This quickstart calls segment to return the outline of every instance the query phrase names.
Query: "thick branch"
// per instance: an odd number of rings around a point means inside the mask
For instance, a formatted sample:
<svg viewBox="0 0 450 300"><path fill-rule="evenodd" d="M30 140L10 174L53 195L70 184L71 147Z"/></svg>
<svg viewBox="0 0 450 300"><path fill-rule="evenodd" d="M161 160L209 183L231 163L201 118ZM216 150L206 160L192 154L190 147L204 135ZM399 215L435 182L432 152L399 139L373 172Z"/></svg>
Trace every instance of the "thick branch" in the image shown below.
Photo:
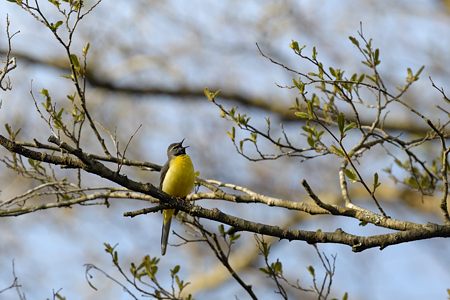
<svg viewBox="0 0 450 300"><path fill-rule="evenodd" d="M20 146L0 135L0 144L9 150L29 158L59 165L63 165L78 168L107 179L131 190L149 195L158 199L163 203L194 216L213 220L234 227L236 231L245 231L291 240L301 240L311 243L335 243L349 245L356 252L375 247L383 248L387 246L412 241L437 237L450 237L450 226L433 224L424 225L419 228L387 234L365 237L347 233L340 229L332 232L297 230L284 229L279 227L250 221L224 213L217 209L207 209L168 195L149 183L145 184L132 180L123 175L109 169L101 163L91 158L80 149L76 149L52 136L48 140L78 158L56 156L30 150Z"/></svg>
<svg viewBox="0 0 450 300"><path fill-rule="evenodd" d="M19 154L28 158L39 161L45 162L56 165L62 165L74 168L84 169L86 167L84 163L78 159L74 158L70 156L65 156L51 155L44 152L40 152L31 150L16 143L8 139L2 135L0 135L0 144L11 152Z"/></svg>
<svg viewBox="0 0 450 300"><path fill-rule="evenodd" d="M227 183L225 184L215 180L206 180L196 179L200 184L210 189L214 193L198 193L188 196L188 200L213 199L217 199L240 203L261 203L270 206L274 206L299 211L305 212L311 215L320 214L330 214L338 216L344 216L356 219L365 223L370 223L378 226L400 231L423 228L421 225L411 222L398 220L393 218L386 218L379 214L360 208L355 205L351 205L344 207L338 205L325 203L316 195L309 189L307 189L309 196L314 200L315 204L302 201L291 201L263 195L254 192L242 187ZM236 194L226 193L214 185L212 183L246 193L247 194Z"/></svg>

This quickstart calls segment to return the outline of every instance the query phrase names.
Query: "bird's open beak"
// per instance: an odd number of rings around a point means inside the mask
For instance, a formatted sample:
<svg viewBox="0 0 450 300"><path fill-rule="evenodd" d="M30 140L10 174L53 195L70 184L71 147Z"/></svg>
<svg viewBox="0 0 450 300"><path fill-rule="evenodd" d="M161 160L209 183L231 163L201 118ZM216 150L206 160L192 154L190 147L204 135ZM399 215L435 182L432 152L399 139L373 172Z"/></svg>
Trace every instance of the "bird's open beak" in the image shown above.
<svg viewBox="0 0 450 300"><path fill-rule="evenodd" d="M184 146L182 145L185 139L184 137L180 143L181 147L184 149L188 148L190 146Z"/></svg>

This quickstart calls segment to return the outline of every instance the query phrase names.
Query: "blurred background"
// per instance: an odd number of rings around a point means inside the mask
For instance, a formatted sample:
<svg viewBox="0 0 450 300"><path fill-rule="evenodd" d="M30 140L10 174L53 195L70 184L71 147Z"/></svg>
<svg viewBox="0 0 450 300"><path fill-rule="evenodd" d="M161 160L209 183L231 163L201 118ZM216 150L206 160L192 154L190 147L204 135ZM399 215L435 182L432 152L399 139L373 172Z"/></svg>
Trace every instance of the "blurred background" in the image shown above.
<svg viewBox="0 0 450 300"><path fill-rule="evenodd" d="M289 158L253 164L237 154L226 133L232 125L220 117L218 109L203 97L203 88L220 89L227 97L218 100L228 107L235 105L251 116L255 124L265 124L264 117L269 115L274 125L284 121L288 134L297 135L302 124L286 121L278 111L288 109L297 94L280 86L292 84L292 75L263 58L255 47L257 42L266 54L296 69L307 68L288 48L292 39L311 48L315 45L324 63L346 70L348 74L363 70L362 59L347 37L357 35L361 22L365 36L373 39L374 46L380 48L380 72L391 89L405 82L406 68L416 69L426 65L422 78L405 97L429 117L437 116L435 106L442 98L427 78L431 76L437 85L449 90L450 9L447 1L339 1L335 0L321 1L215 1L105 0L81 22L73 44L78 51L90 41L88 103L93 117L125 144L138 127L143 125L127 150L127 158L164 164L168 144L186 138L190 154L201 177L239 184L263 194L299 201L308 198L299 183L304 177L325 200L339 198L338 164L327 158L314 159L303 163ZM129 299L121 289L99 273L93 273L96 292L86 283L84 263L92 263L118 278L103 247L104 242L115 245L125 266L147 254L159 256L161 218L159 213L132 218L123 218L123 212L146 206L134 200L111 200L111 207L87 206L42 211L18 217L0 219L0 290L13 282L12 262L27 299L48 299L58 290L69 299ZM332 295L339 298L347 291L351 299L445 299L450 283L450 243L442 238L353 253L348 246L318 245L327 255L337 254L336 273L333 280ZM63 48L55 40L49 30L15 5L7 1L0 1L0 52L6 51L6 15L11 19L11 31L21 31L13 40L13 53L18 59L18 67L10 75L14 90L1 93L0 123L22 129L19 140L46 140L51 133L35 110L30 93L46 87L61 106L72 89L70 82L62 77L67 71ZM247 295L236 282L221 277L214 255L200 243L179 247L169 247L167 255L161 259L161 281L169 282L167 267L182 264L181 277L193 281L191 289L197 299L246 299ZM368 226L360 227L357 222L343 218L299 216L286 210L247 205L235 205L203 201L202 205L220 208L229 213L253 220L305 229L334 230L339 227L352 233L369 235L386 231ZM422 201L417 195L405 194L401 185L395 185L384 176L383 208L395 217L418 222L441 222L437 200ZM305 243L282 241L273 245L272 259L280 258L285 264L285 273L308 287L311 283L306 266L313 265L320 274L320 263L313 248ZM238 271L262 299L278 299L273 288L256 269L263 265L252 245L254 240L252 234L244 234L236 247ZM0 170L0 199L7 199L36 185L34 181L24 179L2 166ZM392 125L420 130L426 127L406 111L398 110L390 121ZM363 161L366 174L393 165L384 154L375 153ZM126 168L125 174L140 181L157 184L160 175L135 168ZM86 175L84 181L96 186L110 186L108 182ZM84 147L92 152L101 152L100 147L85 138ZM19 299L14 290L1 294L0 299ZM361 205L372 208L365 196L360 195ZM185 229L176 222L172 228L182 234ZM250 104L259 101L270 110Z"/></svg>

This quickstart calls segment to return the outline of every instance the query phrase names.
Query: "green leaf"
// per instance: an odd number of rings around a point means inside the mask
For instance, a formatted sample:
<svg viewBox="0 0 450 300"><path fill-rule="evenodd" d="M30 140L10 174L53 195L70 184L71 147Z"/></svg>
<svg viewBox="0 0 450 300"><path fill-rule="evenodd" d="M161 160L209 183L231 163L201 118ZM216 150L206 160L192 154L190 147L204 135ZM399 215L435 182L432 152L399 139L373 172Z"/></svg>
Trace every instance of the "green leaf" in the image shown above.
<svg viewBox="0 0 450 300"><path fill-rule="evenodd" d="M374 56L374 64L375 66L379 65L381 61L379 59L379 49L377 49L379 48L375 49Z"/></svg>
<svg viewBox="0 0 450 300"><path fill-rule="evenodd" d="M317 60L317 55L318 53L316 48L314 45L312 52L312 58L313 60Z"/></svg>
<svg viewBox="0 0 450 300"><path fill-rule="evenodd" d="M300 94L303 94L305 89L305 84L299 79L300 80L296 80L294 77L293 82L295 86L296 86L299 91Z"/></svg>
<svg viewBox="0 0 450 300"><path fill-rule="evenodd" d="M41 89L40 94L42 94L45 98L45 102L42 103L43 107L49 112L52 110L51 103L51 98L47 89Z"/></svg>
<svg viewBox="0 0 450 300"><path fill-rule="evenodd" d="M45 172L45 168L41 166L41 161L34 160L30 158L28 158L28 162L32 168L39 172ZM64 199L64 194L63 197Z"/></svg>
<svg viewBox="0 0 450 300"><path fill-rule="evenodd" d="M117 265L118 263L118 253L117 251L113 251L113 263Z"/></svg>
<svg viewBox="0 0 450 300"><path fill-rule="evenodd" d="M72 54L70 54L70 60L75 70L78 71L80 70L80 65L79 60L77 56L78 55Z"/></svg>
<svg viewBox="0 0 450 300"><path fill-rule="evenodd" d="M420 75L422 72L424 68L424 66L423 66L415 73L417 74L413 74L412 70L411 68L407 68L407 76L406 81L409 83L411 83L418 80Z"/></svg>
<svg viewBox="0 0 450 300"><path fill-rule="evenodd" d="M135 264L132 262L130 265L130 272L135 278L137 273L137 272Z"/></svg>
<svg viewBox="0 0 450 300"><path fill-rule="evenodd" d="M20 128L14 133L14 137L17 137L19 134L21 130L21 128Z"/></svg>
<svg viewBox="0 0 450 300"><path fill-rule="evenodd" d="M378 76L372 75L366 75L365 77L376 84L378 83Z"/></svg>
<svg viewBox="0 0 450 300"><path fill-rule="evenodd" d="M315 95L314 93L313 98L313 99L309 101L306 101L308 114L311 116L315 115L314 114L313 100Z"/></svg>
<svg viewBox="0 0 450 300"><path fill-rule="evenodd" d="M315 146L315 142L311 135L307 137L307 142L309 146L313 148Z"/></svg>
<svg viewBox="0 0 450 300"><path fill-rule="evenodd" d="M345 173L346 177L350 179L351 181L356 182L358 181L358 179L357 175L353 169L349 169L345 168L344 171L344 175Z"/></svg>
<svg viewBox="0 0 450 300"><path fill-rule="evenodd" d="M56 128L58 129L62 129L64 126L64 124L62 120L62 114L64 110L62 107L58 112L53 114L52 116L53 118L53 122Z"/></svg>
<svg viewBox="0 0 450 300"><path fill-rule="evenodd" d="M231 116L234 120L235 117L236 109L236 107L232 107L229 112L230 118Z"/></svg>
<svg viewBox="0 0 450 300"><path fill-rule="evenodd" d="M58 293L60 292L58 292L53 296L55 296L57 300L66 300L66 297L63 296Z"/></svg>
<svg viewBox="0 0 450 300"><path fill-rule="evenodd" d="M246 116L248 115L244 114L238 114L237 119L237 123L240 124L245 125L245 127L248 123L250 119L251 118Z"/></svg>
<svg viewBox="0 0 450 300"><path fill-rule="evenodd" d="M46 97L50 97L49 94L48 90L44 88L45 89L41 89L40 93L44 96Z"/></svg>
<svg viewBox="0 0 450 300"><path fill-rule="evenodd" d="M382 184L379 181L379 176L377 172L374 174L373 185L373 191L374 191Z"/></svg>
<svg viewBox="0 0 450 300"><path fill-rule="evenodd" d="M182 290L183 289L185 285L184 286L184 282L183 280L179 280L181 279L177 276L175 276L175 280L179 290Z"/></svg>
<svg viewBox="0 0 450 300"><path fill-rule="evenodd" d="M410 83L414 81L414 77L412 71L412 69L408 67L407 70L407 76L406 80L409 84Z"/></svg>
<svg viewBox="0 0 450 300"><path fill-rule="evenodd" d="M74 78L72 74L64 74L66 75L61 75L62 78L74 80L72 79Z"/></svg>
<svg viewBox="0 0 450 300"><path fill-rule="evenodd" d="M88 43L83 47L82 52L84 57L86 57L90 47L90 43Z"/></svg>
<svg viewBox="0 0 450 300"><path fill-rule="evenodd" d="M179 272L180 268L180 267L181 266L177 265L172 269L170 271L172 277L173 277Z"/></svg>
<svg viewBox="0 0 450 300"><path fill-rule="evenodd" d="M345 133L350 130L356 128L357 128L357 124L354 122L352 122L348 124L344 127L343 132Z"/></svg>
<svg viewBox="0 0 450 300"><path fill-rule="evenodd" d="M341 150L343 149L338 148L334 145L331 145L329 149L330 152L337 155L341 157L345 157L345 153Z"/></svg>
<svg viewBox="0 0 450 300"><path fill-rule="evenodd" d="M315 134L315 129L316 131L315 127L304 125L306 126L302 126L302 128L306 133L311 134Z"/></svg>
<svg viewBox="0 0 450 300"><path fill-rule="evenodd" d="M294 114L301 119L307 119L307 120L311 119L311 117L309 113L305 112L297 111L299 112L295 112Z"/></svg>
<svg viewBox="0 0 450 300"><path fill-rule="evenodd" d="M231 234L230 237L230 241L233 242L239 239L241 236L240 234Z"/></svg>
<svg viewBox="0 0 450 300"><path fill-rule="evenodd" d="M108 243L104 243L105 249L106 252L109 253L113 253L111 252L115 249Z"/></svg>
<svg viewBox="0 0 450 300"><path fill-rule="evenodd" d="M361 74L357 81L359 82L357 83L361 83L364 79L365 77L365 74Z"/></svg>
<svg viewBox="0 0 450 300"><path fill-rule="evenodd" d="M415 76L416 80L418 80L420 76L420 75L424 69L425 67L423 64L416 73Z"/></svg>
<svg viewBox="0 0 450 300"><path fill-rule="evenodd" d="M13 135L13 131L11 127L8 123L4 123L6 124L4 125L7 132L8 132L9 136L12 136Z"/></svg>
<svg viewBox="0 0 450 300"><path fill-rule="evenodd" d="M76 0L69 0L70 6L71 4L71 9L72 9L76 12L80 10L84 5L83 6L84 1Z"/></svg>
<svg viewBox="0 0 450 300"><path fill-rule="evenodd" d="M416 178L411 176L411 177L406 178L404 181L404 183L408 184L411 187L415 189L419 189L419 185Z"/></svg>
<svg viewBox="0 0 450 300"><path fill-rule="evenodd" d="M69 101L73 103L75 101L76 93L72 94L69 94L65 96L69 99Z"/></svg>
<svg viewBox="0 0 450 300"><path fill-rule="evenodd" d="M56 32L59 26L60 27L63 23L63 21L58 21L55 23L51 23L49 24L49 28L54 32Z"/></svg>
<svg viewBox="0 0 450 300"><path fill-rule="evenodd" d="M48 2L54 5L58 8L60 7L60 2L57 0L48 0Z"/></svg>
<svg viewBox="0 0 450 300"><path fill-rule="evenodd" d="M318 62L317 67L319 71L318 77L323 80L324 78L324 71L323 64L320 62ZM323 83L322 81L323 86L322 84L322 89L324 89L325 85L324 81Z"/></svg>
<svg viewBox="0 0 450 300"><path fill-rule="evenodd" d="M231 131L228 131L226 132L227 134L234 143L235 139L235 128L234 125L231 129Z"/></svg>
<svg viewBox="0 0 450 300"><path fill-rule="evenodd" d="M219 232L223 237L225 235L225 231L223 223L222 225L221 223L218 227Z"/></svg>
<svg viewBox="0 0 450 300"><path fill-rule="evenodd" d="M345 118L345 117L343 113L341 112L340 112L337 119L338 127L341 134L341 136L344 132Z"/></svg>
<svg viewBox="0 0 450 300"><path fill-rule="evenodd" d="M290 46L291 50L292 48L293 50L298 52L300 49L299 50L299 45L297 41L292 40Z"/></svg>
<svg viewBox="0 0 450 300"><path fill-rule="evenodd" d="M329 67L329 70L332 76L333 75L335 77L336 77L336 73L337 74L335 69L331 67Z"/></svg>
<svg viewBox="0 0 450 300"><path fill-rule="evenodd" d="M310 273L312 277L315 277L315 271L314 267L310 265L310 266L307 267L308 272Z"/></svg>
<svg viewBox="0 0 450 300"><path fill-rule="evenodd" d="M320 100L317 94L313 94L311 98L311 101L309 101L311 104L311 112L313 109L313 105L320 106Z"/></svg>
<svg viewBox="0 0 450 300"><path fill-rule="evenodd" d="M59 112L58 112L56 116L58 118L56 119L61 119L63 111L64 111L64 108L61 108Z"/></svg>
<svg viewBox="0 0 450 300"><path fill-rule="evenodd" d="M60 20L58 21L54 24L55 30L64 23L63 22L63 21Z"/></svg>
<svg viewBox="0 0 450 300"><path fill-rule="evenodd" d="M359 42L355 37L351 36L349 36L350 41L357 47L359 48Z"/></svg>
<svg viewBox="0 0 450 300"><path fill-rule="evenodd" d="M275 263L272 263L272 268L275 274L283 274L282 263L277 259Z"/></svg>
<svg viewBox="0 0 450 300"><path fill-rule="evenodd" d="M220 94L220 90L214 91L216 92L211 91L207 88L205 88L204 91L204 93L208 100L212 102L213 101L214 101L216 97Z"/></svg>
<svg viewBox="0 0 450 300"><path fill-rule="evenodd" d="M348 300L348 294L349 293L345 292L343 297L342 300Z"/></svg>
<svg viewBox="0 0 450 300"><path fill-rule="evenodd" d="M28 162L33 168L35 166L36 162L34 159L28 158Z"/></svg>
<svg viewBox="0 0 450 300"><path fill-rule="evenodd" d="M146 275L152 280L156 279L155 278L155 274L157 273L158 269L157 264L159 260L155 259L151 259L149 255L146 255L143 260L143 264L145 271Z"/></svg>

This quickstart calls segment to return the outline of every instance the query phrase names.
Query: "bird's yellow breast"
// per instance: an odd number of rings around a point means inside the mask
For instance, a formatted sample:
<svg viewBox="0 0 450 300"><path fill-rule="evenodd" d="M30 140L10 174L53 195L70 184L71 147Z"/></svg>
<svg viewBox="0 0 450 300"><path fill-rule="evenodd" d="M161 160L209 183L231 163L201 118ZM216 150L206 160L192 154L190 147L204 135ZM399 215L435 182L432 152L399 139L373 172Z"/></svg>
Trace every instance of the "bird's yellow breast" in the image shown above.
<svg viewBox="0 0 450 300"><path fill-rule="evenodd" d="M190 193L193 188L195 179L194 168L191 160L188 155L184 154L173 157L170 161L169 168L165 176L162 186L162 190L168 194L173 196L182 197L186 197Z"/></svg>

